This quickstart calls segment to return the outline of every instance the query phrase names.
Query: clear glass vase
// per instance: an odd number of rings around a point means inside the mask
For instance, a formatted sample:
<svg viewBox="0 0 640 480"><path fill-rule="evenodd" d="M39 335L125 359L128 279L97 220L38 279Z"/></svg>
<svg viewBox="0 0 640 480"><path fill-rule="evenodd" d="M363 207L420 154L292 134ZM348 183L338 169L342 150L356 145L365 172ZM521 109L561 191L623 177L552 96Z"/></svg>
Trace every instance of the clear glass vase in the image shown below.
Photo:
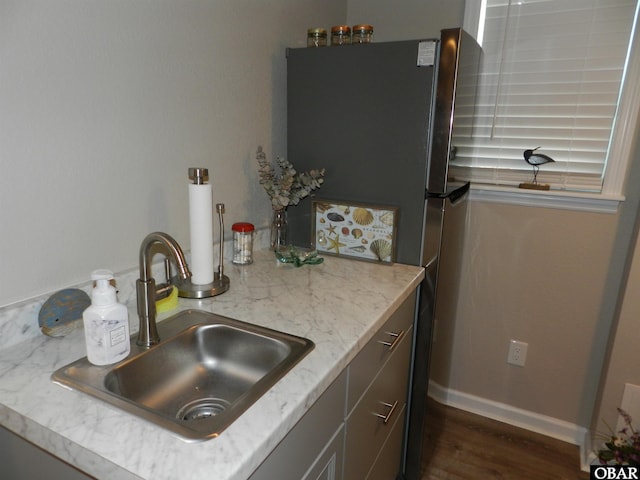
<svg viewBox="0 0 640 480"><path fill-rule="evenodd" d="M287 213L286 208L274 210L271 226L271 233L270 237L272 250L276 252L283 251L287 246L289 242L288 236Z"/></svg>

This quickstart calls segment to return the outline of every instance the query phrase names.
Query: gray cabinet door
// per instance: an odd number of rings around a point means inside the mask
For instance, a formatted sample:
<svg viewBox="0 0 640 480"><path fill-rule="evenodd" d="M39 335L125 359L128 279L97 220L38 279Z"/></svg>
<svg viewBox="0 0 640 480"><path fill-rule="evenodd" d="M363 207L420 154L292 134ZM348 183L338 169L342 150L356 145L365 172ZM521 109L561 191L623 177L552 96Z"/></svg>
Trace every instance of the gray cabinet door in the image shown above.
<svg viewBox="0 0 640 480"><path fill-rule="evenodd" d="M327 446L322 454L318 458L315 463L303 478L302 480L342 480L343 455L344 451L344 426L342 425Z"/></svg>
<svg viewBox="0 0 640 480"><path fill-rule="evenodd" d="M338 431L342 432L341 427L344 420L346 389L346 372L343 372L323 394L311 408L267 458L263 463L251 476L248 480L271 480L275 479L294 480L302 479L312 466L316 465L319 456L323 454L327 445Z"/></svg>

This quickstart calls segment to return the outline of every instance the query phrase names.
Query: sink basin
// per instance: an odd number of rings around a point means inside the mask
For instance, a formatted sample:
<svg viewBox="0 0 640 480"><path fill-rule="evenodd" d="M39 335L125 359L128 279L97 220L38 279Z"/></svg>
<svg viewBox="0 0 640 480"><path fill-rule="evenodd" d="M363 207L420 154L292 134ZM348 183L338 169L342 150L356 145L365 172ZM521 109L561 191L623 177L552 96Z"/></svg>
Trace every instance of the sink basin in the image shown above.
<svg viewBox="0 0 640 480"><path fill-rule="evenodd" d="M172 431L187 440L196 441L216 437L280 379L315 346L310 340L198 310L187 310L157 324L161 342L150 349L139 348L132 337L130 356L121 362L111 366L93 366L85 357L54 372L51 379L56 383L91 395Z"/></svg>

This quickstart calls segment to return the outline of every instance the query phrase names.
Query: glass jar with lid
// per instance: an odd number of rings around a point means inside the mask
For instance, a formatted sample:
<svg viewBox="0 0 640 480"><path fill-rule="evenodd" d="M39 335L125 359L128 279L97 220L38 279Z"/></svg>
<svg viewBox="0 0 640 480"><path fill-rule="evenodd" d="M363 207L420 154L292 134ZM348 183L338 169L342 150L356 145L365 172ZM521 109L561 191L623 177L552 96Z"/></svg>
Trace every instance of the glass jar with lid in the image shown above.
<svg viewBox="0 0 640 480"><path fill-rule="evenodd" d="M326 29L322 28L310 28L307 32L307 47L314 48L327 46L327 33Z"/></svg>
<svg viewBox="0 0 640 480"><path fill-rule="evenodd" d="M372 43L373 39L373 26L368 24L359 24L353 26L352 31L352 44L363 44Z"/></svg>
<svg viewBox="0 0 640 480"><path fill-rule="evenodd" d="M255 228L253 224L245 222L240 222L232 224L233 240L233 258L232 263L240 265L251 264L253 261L253 237Z"/></svg>
<svg viewBox="0 0 640 480"><path fill-rule="evenodd" d="M331 46L337 46L351 44L351 28L347 25L339 25L331 28Z"/></svg>

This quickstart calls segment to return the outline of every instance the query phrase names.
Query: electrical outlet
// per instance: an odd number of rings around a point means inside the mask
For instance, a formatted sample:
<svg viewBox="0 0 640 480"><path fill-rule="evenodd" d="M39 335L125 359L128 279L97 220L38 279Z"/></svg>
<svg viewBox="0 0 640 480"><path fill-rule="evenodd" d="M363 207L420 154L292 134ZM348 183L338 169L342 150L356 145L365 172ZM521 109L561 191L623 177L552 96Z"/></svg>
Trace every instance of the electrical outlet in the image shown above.
<svg viewBox="0 0 640 480"><path fill-rule="evenodd" d="M528 344L524 342L514 340L510 340L507 361L507 363L514 365L523 367L525 366Z"/></svg>

